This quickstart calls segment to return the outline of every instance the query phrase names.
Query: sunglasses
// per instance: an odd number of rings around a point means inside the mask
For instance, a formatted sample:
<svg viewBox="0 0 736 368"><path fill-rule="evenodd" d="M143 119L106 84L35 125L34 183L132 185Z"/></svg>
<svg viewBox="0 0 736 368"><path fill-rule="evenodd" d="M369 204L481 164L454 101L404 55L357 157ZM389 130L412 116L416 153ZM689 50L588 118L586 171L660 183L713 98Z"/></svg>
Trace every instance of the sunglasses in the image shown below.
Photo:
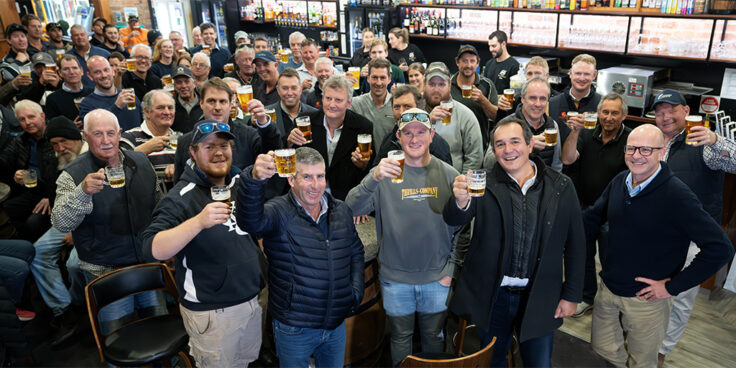
<svg viewBox="0 0 736 368"><path fill-rule="evenodd" d="M414 121L423 122L421 123L428 122L429 120L429 114L423 112L420 112L416 113L405 113L401 115L401 121L406 123Z"/></svg>
<svg viewBox="0 0 736 368"><path fill-rule="evenodd" d="M197 128L200 133L205 134L215 131L223 131L230 132L230 128L227 124L217 122L219 123L205 123L198 126Z"/></svg>

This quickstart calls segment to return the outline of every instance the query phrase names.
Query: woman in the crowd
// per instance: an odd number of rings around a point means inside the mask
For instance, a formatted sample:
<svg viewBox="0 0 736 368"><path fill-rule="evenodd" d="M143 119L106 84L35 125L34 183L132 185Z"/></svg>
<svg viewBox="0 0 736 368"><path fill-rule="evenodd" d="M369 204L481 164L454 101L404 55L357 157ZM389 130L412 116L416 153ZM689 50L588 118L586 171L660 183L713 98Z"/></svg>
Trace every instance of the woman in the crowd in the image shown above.
<svg viewBox="0 0 736 368"><path fill-rule="evenodd" d="M191 56L188 54L182 54L182 55L178 57L177 61L175 63L176 66L186 66L186 67L191 69Z"/></svg>
<svg viewBox="0 0 736 368"><path fill-rule="evenodd" d="M370 47L375 37L375 35L372 29L367 27L362 30L361 36L362 42L362 49L355 51L349 65L353 67L363 67L369 62L370 58L369 51L370 53Z"/></svg>
<svg viewBox="0 0 736 368"><path fill-rule="evenodd" d="M426 70L423 64L419 62L415 62L410 65L408 69L408 80L409 84L415 86L420 91L421 101L417 101L418 108L425 109L424 93L425 75Z"/></svg>
<svg viewBox="0 0 736 368"><path fill-rule="evenodd" d="M153 51L153 63L149 70L152 73L160 78L167 74L171 74L176 63L178 56L174 49L172 41L168 39L160 39L155 45Z"/></svg>
<svg viewBox="0 0 736 368"><path fill-rule="evenodd" d="M394 28L389 31L388 38L388 42L391 47L388 53L388 58L391 63L398 66L406 74L409 69L409 65L415 62L426 63L426 58L420 49L415 45L409 43L409 33L407 29L403 28Z"/></svg>

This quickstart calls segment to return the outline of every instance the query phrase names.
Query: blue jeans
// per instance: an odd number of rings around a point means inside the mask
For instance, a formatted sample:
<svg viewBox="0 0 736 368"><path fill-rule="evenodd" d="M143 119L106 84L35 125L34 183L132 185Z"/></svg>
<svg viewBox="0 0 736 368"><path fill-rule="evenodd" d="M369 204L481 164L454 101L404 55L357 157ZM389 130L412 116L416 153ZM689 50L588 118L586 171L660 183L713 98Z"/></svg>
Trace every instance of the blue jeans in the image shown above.
<svg viewBox="0 0 736 368"><path fill-rule="evenodd" d="M62 240L66 234L52 227L34 243L36 256L31 264L31 269L42 297L55 316L61 315L73 301L76 305L83 305L83 288L86 284L83 275L78 267L78 258L76 248L73 248L66 264L71 282L71 292L66 288L57 262L64 247Z"/></svg>
<svg viewBox="0 0 736 368"><path fill-rule="evenodd" d="M407 284L381 280L381 289L384 308L388 316L404 316L417 312L421 314L433 314L443 312L447 309L446 303L449 291L449 287L443 286L437 281L424 284Z"/></svg>
<svg viewBox="0 0 736 368"><path fill-rule="evenodd" d="M274 319L273 324L274 339L277 353L280 363L280 367L297 367L304 368L309 367L309 362L310 355L314 357L316 367L343 367L345 357L346 331L344 322L332 330L304 328L287 325Z"/></svg>
<svg viewBox="0 0 736 368"><path fill-rule="evenodd" d="M483 348L490 342L493 336L497 337L490 367L507 367L507 353L511 345L513 332L519 328L522 316L519 312L524 311L521 303L524 293L510 293L503 288L499 288L497 297L492 309L490 325L486 331L478 327L478 332ZM545 335L521 342L519 345L524 367L550 367L553 344L553 331Z"/></svg>
<svg viewBox="0 0 736 368"><path fill-rule="evenodd" d="M145 315L161 314L161 307L165 311L165 305L158 291L150 291L133 295L116 301L100 309L98 313L98 320L100 324L100 329L103 335L106 335L127 322L133 319L133 315L136 309L150 308ZM98 277L86 271L82 271L88 284Z"/></svg>
<svg viewBox="0 0 736 368"><path fill-rule="evenodd" d="M30 242L23 240L2 240L0 243L0 278L5 286L12 301L17 305L20 301L23 293L24 283L29 271L29 265L34 256L33 248Z"/></svg>

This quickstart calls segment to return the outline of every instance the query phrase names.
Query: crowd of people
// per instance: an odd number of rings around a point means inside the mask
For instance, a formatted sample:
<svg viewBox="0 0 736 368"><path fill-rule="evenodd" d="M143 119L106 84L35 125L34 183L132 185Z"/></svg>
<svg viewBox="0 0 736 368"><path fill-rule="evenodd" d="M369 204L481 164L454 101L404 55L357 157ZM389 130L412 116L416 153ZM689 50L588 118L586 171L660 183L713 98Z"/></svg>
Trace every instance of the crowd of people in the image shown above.
<svg viewBox="0 0 736 368"><path fill-rule="evenodd" d="M427 59L402 28L390 30L386 43L367 28L361 33L363 44L346 66L320 55L320 44L296 31L289 36L288 63L264 39L237 31L234 52L218 45L215 25L206 22L194 29L195 45L187 49L179 32L146 31L134 15L122 29L96 17L91 37L81 24L68 27L72 42L62 41L63 25L43 22L29 14L6 30L10 50L0 63L0 168L2 175L0 274L22 321L34 318L23 298L24 281L30 273L53 317L50 344L55 348L84 332L83 286L108 272L139 263L173 261L181 314L189 339L190 352L199 366L247 366L272 345L282 367L307 367L312 356L317 367L342 367L345 358L346 320L363 301L365 253L356 226L374 223L378 247L380 288L390 330L391 361L395 365L414 352L436 353L444 351L448 311L476 325L482 346L497 338L491 366L502 367L515 334L525 366L550 366L554 332L566 317L579 317L593 309L592 349L616 367L659 365L682 336L700 284L732 259L735 250L720 226L724 173L736 171L736 143L701 126L685 130L690 109L679 91L665 90L654 98L655 122L631 129L623 124L628 112L625 97L615 93L601 95L595 91L596 59L584 53L574 58L569 69L570 86L558 93L550 89L548 61L536 55L522 66L508 51L505 32L491 32L488 43L492 56L481 72L480 52L471 44L452 51L458 72L452 74L445 63ZM147 292L116 301L98 315L103 335L129 321L134 310L163 314L167 303L157 292ZM527 78L514 97L506 95L511 77L519 72ZM414 331L420 334L421 348L412 346ZM597 113L592 130L584 114ZM596 275L596 252L603 270ZM263 325L267 310L273 325Z"/></svg>

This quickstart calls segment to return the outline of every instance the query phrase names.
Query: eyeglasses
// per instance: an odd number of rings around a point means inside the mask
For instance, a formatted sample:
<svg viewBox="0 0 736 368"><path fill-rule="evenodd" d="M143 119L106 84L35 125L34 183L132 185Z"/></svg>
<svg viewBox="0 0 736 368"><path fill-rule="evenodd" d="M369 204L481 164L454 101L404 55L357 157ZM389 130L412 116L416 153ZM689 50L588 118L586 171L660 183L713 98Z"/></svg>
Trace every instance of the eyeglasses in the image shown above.
<svg viewBox="0 0 736 368"><path fill-rule="evenodd" d="M423 122L421 123L428 122L429 120L429 114L422 112L419 112L415 113L403 113L401 116L401 121L406 123L414 121Z"/></svg>
<svg viewBox="0 0 736 368"><path fill-rule="evenodd" d="M219 123L204 123L198 126L197 127L198 131L203 134L206 134L211 132L215 130L218 131L224 131L229 132L231 128L227 124L217 122Z"/></svg>
<svg viewBox="0 0 736 368"><path fill-rule="evenodd" d="M137 56L133 56L135 59L140 60L150 60L151 58L147 56L144 56L141 55Z"/></svg>
<svg viewBox="0 0 736 368"><path fill-rule="evenodd" d="M641 155L645 157L651 156L654 150L656 150L664 148L665 147L659 147L637 146L632 146L626 145L625 148L625 153L628 155L632 155L638 150Z"/></svg>

